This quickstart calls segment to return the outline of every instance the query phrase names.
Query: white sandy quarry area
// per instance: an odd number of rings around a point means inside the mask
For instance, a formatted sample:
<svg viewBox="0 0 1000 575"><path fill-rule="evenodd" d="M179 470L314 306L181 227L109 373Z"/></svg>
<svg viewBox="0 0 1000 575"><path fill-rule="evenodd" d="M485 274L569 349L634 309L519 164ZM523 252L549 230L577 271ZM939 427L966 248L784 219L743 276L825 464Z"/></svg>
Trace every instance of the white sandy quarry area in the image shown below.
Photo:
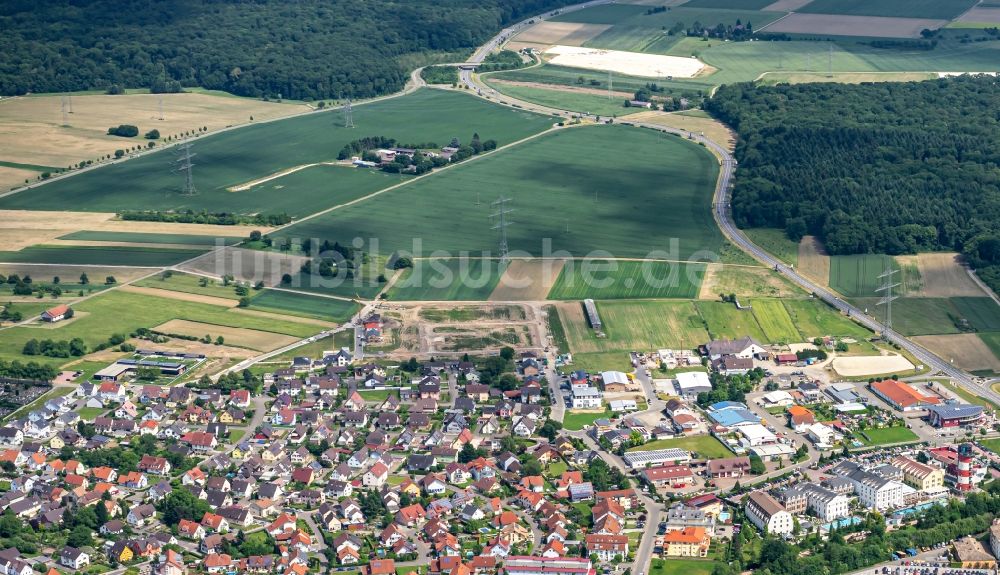
<svg viewBox="0 0 1000 575"><path fill-rule="evenodd" d="M633 76L655 78L664 78L668 76L676 78L690 78L696 76L706 65L695 58L660 55L570 46L556 45L546 50L545 54L552 57L549 62L555 65L613 72Z"/></svg>
<svg viewBox="0 0 1000 575"><path fill-rule="evenodd" d="M836 372L844 376L860 376L884 374L907 371L914 369L914 365L904 357L897 355L885 355L881 356L858 356L838 357L833 360L833 367Z"/></svg>

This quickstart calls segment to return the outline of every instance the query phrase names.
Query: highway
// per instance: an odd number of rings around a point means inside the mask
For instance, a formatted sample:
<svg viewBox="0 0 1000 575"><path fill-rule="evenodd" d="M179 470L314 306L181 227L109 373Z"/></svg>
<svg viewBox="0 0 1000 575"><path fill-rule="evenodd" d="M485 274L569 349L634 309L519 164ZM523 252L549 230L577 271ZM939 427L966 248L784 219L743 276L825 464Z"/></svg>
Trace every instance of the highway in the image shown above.
<svg viewBox="0 0 1000 575"><path fill-rule="evenodd" d="M755 244L736 226L732 219L730 206L733 175L738 162L725 148L697 133L640 122L630 122L626 119L617 123L670 133L686 137L705 146L719 158L720 170L713 202L713 215L720 228L730 241L757 260L780 273L800 287L876 333L882 333L886 339L912 355L918 362L939 373L950 378L957 384L974 394L1000 404L1000 394L991 389L987 380L974 377L893 330L886 330L880 322L847 302L828 289L808 279ZM498 94L491 96L494 91L479 79L472 69L460 69L460 81L479 96L504 105L545 114L592 119L597 117L585 113L544 106ZM505 29L477 50L468 60L469 64L480 63L493 50L499 48L516 33L538 21L549 18L554 15L606 3L611 0L594 0L520 22Z"/></svg>

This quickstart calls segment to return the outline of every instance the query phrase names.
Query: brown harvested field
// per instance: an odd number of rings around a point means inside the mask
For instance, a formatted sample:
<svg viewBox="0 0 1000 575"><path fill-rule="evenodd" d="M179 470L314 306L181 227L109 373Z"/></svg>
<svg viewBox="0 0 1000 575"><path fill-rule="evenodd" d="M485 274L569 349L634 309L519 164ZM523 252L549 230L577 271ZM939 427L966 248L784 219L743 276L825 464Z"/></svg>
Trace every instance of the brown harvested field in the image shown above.
<svg viewBox="0 0 1000 575"><path fill-rule="evenodd" d="M271 229L252 226L236 226L132 221L118 220L115 213L59 211L0 210L0 233L16 229L22 237L18 241L21 247L51 242L57 237L80 230L144 233L182 234L233 237L246 237L253 229L266 233ZM5 246L5 250L20 249ZM111 245L102 241L99 245ZM0 236L0 240L4 240L7 236Z"/></svg>
<svg viewBox="0 0 1000 575"><path fill-rule="evenodd" d="M761 29L769 33L822 34L846 36L867 36L893 38L918 38L923 29L938 29L947 24L947 20L837 15L793 13Z"/></svg>
<svg viewBox="0 0 1000 575"><path fill-rule="evenodd" d="M530 260L516 260L512 261L488 299L495 301L540 301L545 300L553 285L559 276L565 262L561 260L553 260L534 259Z"/></svg>
<svg viewBox="0 0 1000 575"><path fill-rule="evenodd" d="M253 350L226 345L216 346L216 345L174 338L170 338L165 342L156 344L156 349L175 352L202 354L208 358L207 363L212 363L216 360L228 361L232 359L245 359L256 354ZM115 347L85 355L80 361L94 361L111 362L121 358L123 354ZM148 341L134 338L127 341L140 349L149 346ZM72 362L66 366L71 367L76 362ZM185 378L191 377L192 373L188 373Z"/></svg>
<svg viewBox="0 0 1000 575"><path fill-rule="evenodd" d="M290 315L283 315L270 312L234 307L230 312L274 319L287 322L298 323L309 325L315 325L321 327L337 327L339 324L316 319Z"/></svg>
<svg viewBox="0 0 1000 575"><path fill-rule="evenodd" d="M54 239L54 240L44 242L48 245L59 246L107 247L126 247L164 249L192 249L192 244L149 243L141 242L109 241L111 242L88 240L70 240Z"/></svg>
<svg viewBox="0 0 1000 575"><path fill-rule="evenodd" d="M25 184L25 180L35 181L41 172L24 169L0 166L0 192Z"/></svg>
<svg viewBox="0 0 1000 575"><path fill-rule="evenodd" d="M766 72L758 79L765 84L789 83L787 84L830 82L849 84L857 84L865 82L899 82L922 81L939 78L939 74L931 72L869 72L847 73L835 73L831 76L824 73L788 72Z"/></svg>
<svg viewBox="0 0 1000 575"><path fill-rule="evenodd" d="M184 320L171 320L153 328L155 330L160 332L199 337L210 335L213 340L219 336L223 337L226 344L265 352L285 346L300 339L292 336L242 328L237 328Z"/></svg>
<svg viewBox="0 0 1000 575"><path fill-rule="evenodd" d="M947 361L954 360L955 365L967 371L980 371L991 370L995 372L1000 372L1000 359L995 356L990 349L975 333L925 336L917 336L910 338Z"/></svg>
<svg viewBox="0 0 1000 575"><path fill-rule="evenodd" d="M735 134L722 123L712 118L693 116L657 111L646 111L629 115L625 121L636 121L684 130L692 132L703 133L707 138L731 151L735 148Z"/></svg>
<svg viewBox="0 0 1000 575"><path fill-rule="evenodd" d="M827 285L829 281L830 263L830 259L819 240L813 236L806 236L800 241L798 255L798 271L823 285Z"/></svg>
<svg viewBox="0 0 1000 575"><path fill-rule="evenodd" d="M238 300L184 292L154 288L127 285L120 288L123 291L168 299L200 303L224 307L234 307L238 305Z"/></svg>
<svg viewBox="0 0 1000 575"><path fill-rule="evenodd" d="M813 0L777 0L776 2L763 8L762 11L783 12L789 12L797 10L810 3Z"/></svg>
<svg viewBox="0 0 1000 575"><path fill-rule="evenodd" d="M548 45L557 44L561 45L580 46L585 42L599 35L613 26L608 25L590 24L567 22L557 22L543 21L529 28L516 36L513 40L522 43Z"/></svg>
<svg viewBox="0 0 1000 575"><path fill-rule="evenodd" d="M236 279L255 282L262 281L269 285L279 285L283 273L296 274L304 263L308 261L306 257L229 247L213 251L184 264L183 269L220 276L230 274Z"/></svg>
<svg viewBox="0 0 1000 575"><path fill-rule="evenodd" d="M962 22L974 22L983 23L1000 24L1000 8L996 7L974 7L958 18L957 21Z"/></svg>
<svg viewBox="0 0 1000 575"><path fill-rule="evenodd" d="M119 284L126 283L160 271L160 268L121 268L71 265L65 264L28 264L6 263L0 265L0 274L7 276L14 274L21 276L28 274L35 280L48 282L55 276L59 276L62 280L75 282L83 272L91 278L103 278L110 275L115 277ZM24 301L36 301L36 298L32 297ZM64 292L64 296L70 295Z"/></svg>
<svg viewBox="0 0 1000 575"><path fill-rule="evenodd" d="M972 279L969 275L966 268L961 264L956 253L921 253L914 257L922 279L922 288L914 295L922 297L982 297L987 295Z"/></svg>
<svg viewBox="0 0 1000 575"><path fill-rule="evenodd" d="M0 160L44 166L65 167L73 163L112 153L122 145L122 138L106 135L108 127L123 124L137 125L141 134L155 128L164 137L203 127L213 130L249 122L251 116L257 121L293 115L309 111L306 105L277 103L203 93L185 94L87 95L71 97L73 114L68 115L69 127L64 127L61 109L62 95L8 98L0 102ZM163 102L163 120L158 119L160 97Z"/></svg>
<svg viewBox="0 0 1000 575"><path fill-rule="evenodd" d="M733 293L741 297L792 297L801 296L802 292L778 273L768 268L762 267L736 266L714 263L708 265L699 292L699 299L708 300L717 300L720 293Z"/></svg>

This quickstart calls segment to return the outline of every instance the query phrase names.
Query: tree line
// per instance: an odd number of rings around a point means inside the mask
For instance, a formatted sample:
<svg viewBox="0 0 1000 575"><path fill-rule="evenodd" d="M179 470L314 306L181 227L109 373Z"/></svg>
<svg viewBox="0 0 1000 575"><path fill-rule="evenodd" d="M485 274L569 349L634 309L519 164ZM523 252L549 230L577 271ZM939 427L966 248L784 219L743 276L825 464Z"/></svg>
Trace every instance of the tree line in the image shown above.
<svg viewBox="0 0 1000 575"><path fill-rule="evenodd" d="M327 98L367 97L401 90L408 75L399 60L414 53L466 51L480 44L509 23L570 3L576 0L481 0L472 4L463 0L410 0L403 2L345 2L260 0L252 3L234 0L208 0L204 2L129 0L58 0L42 3L12 0L0 7L0 54L0 95L96 89L119 94L126 88L148 88L155 92L180 92L183 87L200 86L244 96L311 100Z"/></svg>
<svg viewBox="0 0 1000 575"><path fill-rule="evenodd" d="M740 227L782 227L792 241L810 233L821 238L830 254L882 253L899 254L930 250L964 251L977 266L1000 266L1000 234L995 223L1000 220L1000 145L1000 94L995 77L980 75L908 83L816 84L766 86L739 84L722 87L704 106L712 115L731 126L740 136L735 153L739 163L732 199L733 216Z"/></svg>
<svg viewBox="0 0 1000 575"><path fill-rule="evenodd" d="M147 221L181 223L191 223L221 225L258 225L272 227L286 224L291 222L291 217L284 213L278 214L240 214L224 212L212 213L205 211L184 210L186 211L124 211L118 212L118 217L123 220L136 221Z"/></svg>

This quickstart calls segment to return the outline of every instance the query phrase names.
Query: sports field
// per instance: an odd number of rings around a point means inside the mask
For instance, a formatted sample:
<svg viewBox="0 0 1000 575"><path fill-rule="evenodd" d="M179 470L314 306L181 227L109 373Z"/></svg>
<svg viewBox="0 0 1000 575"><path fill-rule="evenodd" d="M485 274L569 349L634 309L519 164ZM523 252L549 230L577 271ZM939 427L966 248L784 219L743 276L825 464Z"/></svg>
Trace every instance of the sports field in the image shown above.
<svg viewBox="0 0 1000 575"><path fill-rule="evenodd" d="M665 262L609 261L593 261L571 260L566 262L560 276L548 297L555 300L608 299L680 298L689 299L697 297L702 278L705 272L705 264L681 264Z"/></svg>
<svg viewBox="0 0 1000 575"><path fill-rule="evenodd" d="M501 274L498 261L466 258L419 260L414 261L414 267L405 270L403 274L389 290L386 297L390 300L411 301L484 301L488 299L496 286Z"/></svg>
<svg viewBox="0 0 1000 575"><path fill-rule="evenodd" d="M78 240L100 242L123 242L161 244L186 244L197 246L233 245L245 239L231 236L216 236L162 233L117 232L105 231L89 231L85 230L71 233L59 237L60 240Z"/></svg>
<svg viewBox="0 0 1000 575"><path fill-rule="evenodd" d="M803 339L798 332L781 300L775 299L754 299L749 302L752 306L752 312L755 319L769 341L774 342L794 343Z"/></svg>
<svg viewBox="0 0 1000 575"><path fill-rule="evenodd" d="M206 252L202 249L176 249L137 247L63 246L48 245L38 245L11 252L0 252L0 262L11 263L81 264L94 265L115 265L160 267L172 265L198 256Z"/></svg>
<svg viewBox="0 0 1000 575"><path fill-rule="evenodd" d="M718 165L709 152L680 138L619 126L590 126L563 129L449 169L353 205L341 208L284 229L280 234L290 237L321 237L348 241L352 238L376 238L383 254L400 249L425 256L438 249L457 256L459 251L496 254L500 237L489 228L496 224L492 202L502 196L511 200L506 207L515 210L507 231L508 244L514 255L587 255L599 249L614 257L658 257L664 259L684 259L699 250L718 250L723 238L712 219L710 206Z"/></svg>
<svg viewBox="0 0 1000 575"><path fill-rule="evenodd" d="M595 336L587 321L580 302L566 302L556 304L571 351L575 353L643 350L666 348L679 349L693 349L709 340L709 335L695 305L689 302L647 301L604 301L597 304L606 337L600 338Z"/></svg>
<svg viewBox="0 0 1000 575"><path fill-rule="evenodd" d="M52 329L43 330L35 327L17 327L0 332L0 358L27 360L20 352L27 340L34 338L70 339L80 337L91 347L106 341L113 334L119 333L127 336L140 326L150 328L173 319L184 319L223 326L244 328L305 338L320 330L315 326L272 318L265 318L236 313L227 308L200 303L165 299L117 290L77 303L73 308L81 315L73 321ZM65 364L69 359L32 356L31 360L57 365Z"/></svg>
<svg viewBox="0 0 1000 575"><path fill-rule="evenodd" d="M678 448L697 453L697 459L714 459L730 457L734 454L714 437L707 435L696 436L657 440L652 441L637 447L630 448L626 451L644 451L674 448Z"/></svg>
<svg viewBox="0 0 1000 575"><path fill-rule="evenodd" d="M867 438L858 434L862 442L869 446L884 445L916 441L920 438L912 431L904 427L891 427L889 428L875 428L865 429L863 432Z"/></svg>
<svg viewBox="0 0 1000 575"><path fill-rule="evenodd" d="M357 304L349 301L267 289L252 297L249 309L292 315L329 321L344 321L348 319L361 307Z"/></svg>
<svg viewBox="0 0 1000 575"><path fill-rule="evenodd" d="M483 140L495 139L501 146L551 126L549 118L489 104L471 95L425 88L413 94L353 107L354 130L345 128L339 111L306 115L202 137L194 141L192 149L197 155L194 179L200 195L185 198L177 193L182 182L176 171L176 154L169 152L154 153L135 160L118 163L0 199L0 207L49 210L71 206L76 210L109 212L132 209L160 210L192 208L196 210L308 214L338 203L359 187L374 190L393 180L351 168L296 172L289 188L280 188L280 179L244 192L230 192L225 189L299 165L334 160L344 144L363 136L383 136L397 139L401 144L434 142L443 147L455 136L466 142L477 131Z"/></svg>

